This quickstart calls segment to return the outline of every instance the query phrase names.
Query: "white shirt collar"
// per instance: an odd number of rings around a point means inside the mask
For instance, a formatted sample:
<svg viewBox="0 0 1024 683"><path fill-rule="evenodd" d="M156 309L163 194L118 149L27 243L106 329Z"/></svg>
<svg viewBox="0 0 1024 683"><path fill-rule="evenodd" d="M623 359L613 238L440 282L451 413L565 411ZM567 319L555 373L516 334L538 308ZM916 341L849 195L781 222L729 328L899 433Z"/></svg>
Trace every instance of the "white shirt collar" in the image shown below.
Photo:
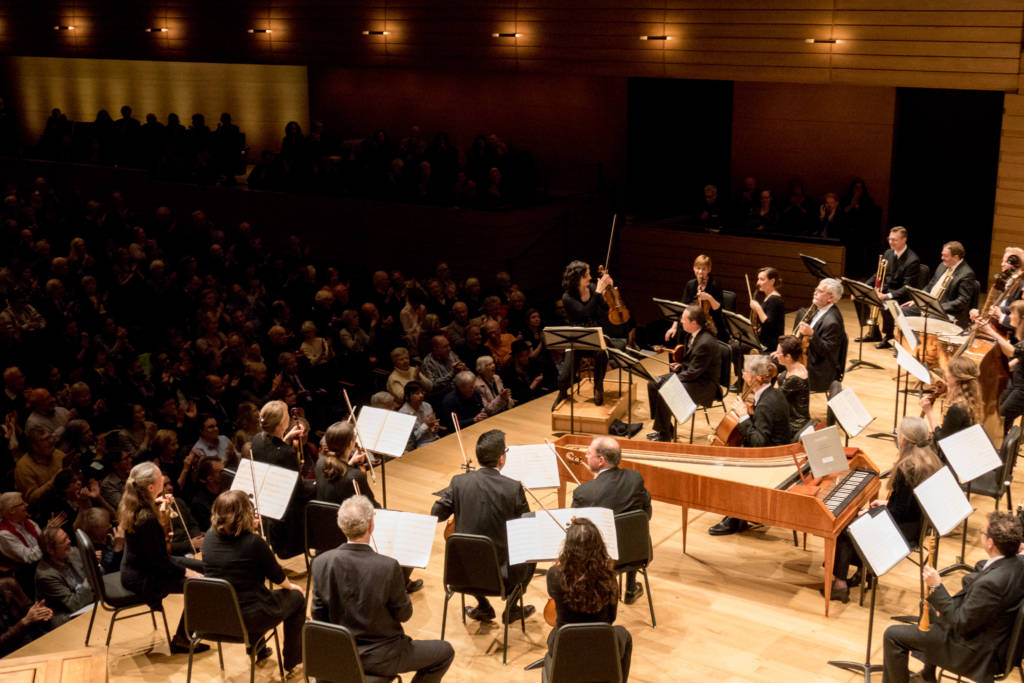
<svg viewBox="0 0 1024 683"><path fill-rule="evenodd" d="M771 386L768 382L757 389L754 394L754 404L756 405L759 401L763 393Z"/></svg>
<svg viewBox="0 0 1024 683"><path fill-rule="evenodd" d="M900 258L907 250L907 245L905 244L902 250L898 251L894 251L896 258Z"/></svg>

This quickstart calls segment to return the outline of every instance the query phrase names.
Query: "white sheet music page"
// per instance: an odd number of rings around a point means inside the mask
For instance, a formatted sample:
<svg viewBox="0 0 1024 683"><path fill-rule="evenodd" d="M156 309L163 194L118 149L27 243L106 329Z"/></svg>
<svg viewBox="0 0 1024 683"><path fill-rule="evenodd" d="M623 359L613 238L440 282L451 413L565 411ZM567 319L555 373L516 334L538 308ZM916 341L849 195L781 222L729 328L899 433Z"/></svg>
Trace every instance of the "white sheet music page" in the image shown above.
<svg viewBox="0 0 1024 683"><path fill-rule="evenodd" d="M542 510L538 510L535 517L518 518L506 521L507 540L509 555L509 564L518 564L529 562L549 561L557 559L566 533Z"/></svg>
<svg viewBox="0 0 1024 683"><path fill-rule="evenodd" d="M671 377L657 390L674 416L680 424L688 421L697 408L681 381L676 373L671 373Z"/></svg>
<svg viewBox="0 0 1024 683"><path fill-rule="evenodd" d="M910 326L908 321L901 308L891 300L887 300L887 304L892 303L893 305L889 309L891 314L894 309L898 312L894 317L898 326L911 350L915 350L918 346L918 342L916 334Z"/></svg>
<svg viewBox="0 0 1024 683"><path fill-rule="evenodd" d="M972 513L973 509L949 467L943 467L914 489L914 494L931 523L941 536L948 534Z"/></svg>
<svg viewBox="0 0 1024 683"><path fill-rule="evenodd" d="M362 405L359 412L357 427L365 448L375 453L401 458L416 422L416 416Z"/></svg>
<svg viewBox="0 0 1024 683"><path fill-rule="evenodd" d="M848 530L875 575L881 577L910 554L911 550L887 509L876 515L867 514L860 515L848 526Z"/></svg>
<svg viewBox="0 0 1024 683"><path fill-rule="evenodd" d="M965 484L1003 464L991 441L981 425L975 424L952 435L942 439L938 443L960 482Z"/></svg>
<svg viewBox="0 0 1024 683"><path fill-rule="evenodd" d="M856 436L874 419L868 412L852 388L846 387L831 399L827 403L848 435L852 437Z"/></svg>
<svg viewBox="0 0 1024 683"><path fill-rule="evenodd" d="M897 364L923 383L928 384L932 382L931 376L926 367L900 344L895 344L895 348L897 353Z"/></svg>
<svg viewBox="0 0 1024 683"><path fill-rule="evenodd" d="M614 513L611 509L600 507L584 507L580 508L565 508L551 510L552 515L565 526L569 525L574 517L586 518L593 522L599 531L605 543L606 549L611 558L617 560L618 556L617 536L615 524ZM539 511L538 517L542 516L543 511Z"/></svg>
<svg viewBox="0 0 1024 683"><path fill-rule="evenodd" d="M254 475L256 483L256 503L261 516L277 520L281 519L287 510L298 476L297 471L246 459L241 459L232 484L232 490L241 490L247 493L252 493L252 481ZM250 474L250 462L253 468Z"/></svg>
<svg viewBox="0 0 1024 683"><path fill-rule="evenodd" d="M438 517L401 511L380 509L374 511L374 522L373 543L378 553L394 558L401 566L424 568L428 565L438 521Z"/></svg>
<svg viewBox="0 0 1024 683"><path fill-rule="evenodd" d="M835 472L845 471L849 469L838 427L835 425L800 436L812 471L812 475L816 478L823 477Z"/></svg>
<svg viewBox="0 0 1024 683"><path fill-rule="evenodd" d="M557 462L555 453L546 444L510 445L506 457L506 462L501 471L502 475L520 481L528 489L559 487L559 478Z"/></svg>
<svg viewBox="0 0 1024 683"><path fill-rule="evenodd" d="M266 465L263 463L256 463L247 458L241 458L236 469L236 473L231 486L231 490L240 490L249 495L254 494L253 483L254 477L256 481L256 490L259 490L259 485L265 472ZM249 463L253 463L257 466L254 470ZM255 471L259 471L259 476L255 476ZM264 469L258 469L262 465Z"/></svg>

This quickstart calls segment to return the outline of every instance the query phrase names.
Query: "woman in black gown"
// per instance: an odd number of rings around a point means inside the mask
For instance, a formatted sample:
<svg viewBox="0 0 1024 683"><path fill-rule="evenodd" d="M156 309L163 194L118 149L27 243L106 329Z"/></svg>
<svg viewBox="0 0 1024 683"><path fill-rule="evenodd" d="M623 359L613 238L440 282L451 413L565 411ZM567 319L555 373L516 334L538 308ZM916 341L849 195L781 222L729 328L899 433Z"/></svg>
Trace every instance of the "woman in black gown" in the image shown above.
<svg viewBox="0 0 1024 683"><path fill-rule="evenodd" d="M548 668L552 665L551 654L556 630L564 624L596 622L614 623L617 613L618 585L612 562L607 553L604 542L596 526L588 518L576 517L569 526L558 562L547 571L547 590L555 605L557 617L556 626L548 636L548 653L544 666ZM624 626L614 626L619 649L623 683L627 680L631 661L632 638Z"/></svg>
<svg viewBox="0 0 1024 683"><path fill-rule="evenodd" d="M608 306L603 297L604 290L614 284L612 278L606 272L594 284L588 263L577 260L569 263L564 272L562 283L563 291L562 300L570 325L581 327L605 327L608 323ZM568 390L581 355L588 352L567 352L559 369L558 382L559 392L552 410L568 396ZM602 352L592 353L594 361L593 377L594 381L594 401L596 405L603 405L603 381L607 365L607 355Z"/></svg>
<svg viewBox="0 0 1024 683"><path fill-rule="evenodd" d="M354 430L351 424L341 420L329 426L323 438L321 452L315 466L316 500L339 504L357 493L355 486L359 488L358 493L367 497L376 509L382 507L375 498L372 488L368 484L366 475L358 465L367 461L364 452L356 452Z"/></svg>
<svg viewBox="0 0 1024 683"><path fill-rule="evenodd" d="M789 405L789 419L792 435L794 442L800 433L811 421L809 413L809 389L807 369L800 361L802 354L802 346L800 340L792 335L784 335L778 339L777 350L771 356L783 368L777 377L777 386L783 392Z"/></svg>

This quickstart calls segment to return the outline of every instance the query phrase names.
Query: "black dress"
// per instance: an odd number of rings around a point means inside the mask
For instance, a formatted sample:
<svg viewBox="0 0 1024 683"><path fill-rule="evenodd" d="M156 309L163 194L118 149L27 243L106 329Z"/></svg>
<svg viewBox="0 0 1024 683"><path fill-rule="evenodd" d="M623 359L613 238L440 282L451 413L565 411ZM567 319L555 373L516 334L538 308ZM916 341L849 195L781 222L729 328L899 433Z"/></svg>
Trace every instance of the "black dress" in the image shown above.
<svg viewBox="0 0 1024 683"><path fill-rule="evenodd" d="M263 519L268 539L274 551L280 558L285 559L301 554L304 550L304 521L305 503L314 496L314 483L299 477L285 514L280 520ZM296 451L282 440L261 432L252 439L252 456L254 460L270 464L299 472L299 458Z"/></svg>
<svg viewBox="0 0 1024 683"><path fill-rule="evenodd" d="M785 312L783 298L779 295L767 297L761 305L766 317L765 321L761 323L758 333L759 342L770 352L776 349L779 337L785 334Z"/></svg>
<svg viewBox="0 0 1024 683"><path fill-rule="evenodd" d="M168 552L164 531L157 518L147 510L142 510L139 514L134 530L125 534L125 548L121 568L121 582L125 588L143 597L151 607L158 608L168 594L181 592L186 568L174 562Z"/></svg>
<svg viewBox="0 0 1024 683"><path fill-rule="evenodd" d="M315 500L339 504L356 493L352 482L358 483L360 493L369 498L374 507L379 509L381 506L375 498L373 491L367 481L366 474L358 467L350 466L342 476L332 480L327 477L324 471L324 457L320 457L317 461L315 467L315 477L316 485Z"/></svg>
<svg viewBox="0 0 1024 683"><path fill-rule="evenodd" d="M806 426L810 420L809 409L809 384L806 378L795 376L790 376L784 370L778 377L778 387L784 395L789 405L789 419L791 430L791 436L796 436L799 430Z"/></svg>
<svg viewBox="0 0 1024 683"><path fill-rule="evenodd" d="M301 630L305 617L305 601L302 593L289 589L270 590L264 585L267 579L276 584L284 583L285 574L267 543L260 537L250 532L243 532L240 536L221 535L211 528L204 538L203 553L206 577L227 580L235 590L244 621L251 633L250 642L283 621L284 627L283 664L287 671L301 662Z"/></svg>

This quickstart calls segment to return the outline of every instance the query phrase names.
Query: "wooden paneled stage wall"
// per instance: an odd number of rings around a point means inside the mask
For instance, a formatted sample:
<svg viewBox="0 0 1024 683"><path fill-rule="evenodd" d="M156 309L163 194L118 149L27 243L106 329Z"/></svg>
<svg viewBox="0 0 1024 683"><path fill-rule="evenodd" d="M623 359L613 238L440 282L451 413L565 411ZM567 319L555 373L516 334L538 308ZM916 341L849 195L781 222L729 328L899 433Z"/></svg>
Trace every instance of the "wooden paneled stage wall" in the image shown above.
<svg viewBox="0 0 1024 683"><path fill-rule="evenodd" d="M1002 253L1006 246L1024 246L1024 96L1006 94L1004 98L1004 110L1000 148L994 222L992 236L989 274L998 273Z"/></svg>

